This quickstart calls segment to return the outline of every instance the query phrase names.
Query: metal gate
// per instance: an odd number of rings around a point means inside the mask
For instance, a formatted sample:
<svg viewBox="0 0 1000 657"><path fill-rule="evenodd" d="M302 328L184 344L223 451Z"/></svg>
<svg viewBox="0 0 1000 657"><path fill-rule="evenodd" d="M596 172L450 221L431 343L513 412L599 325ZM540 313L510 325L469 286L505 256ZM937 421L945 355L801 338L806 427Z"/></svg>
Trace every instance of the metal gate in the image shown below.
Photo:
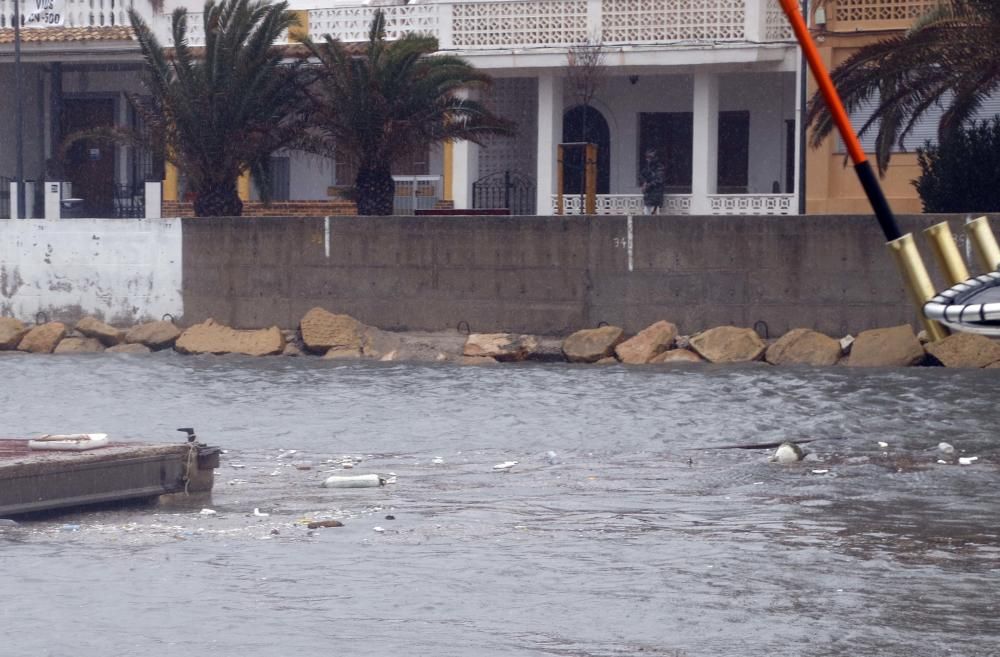
<svg viewBox="0 0 1000 657"><path fill-rule="evenodd" d="M533 215L536 211L535 181L530 177L519 172L507 170L502 172L495 172L487 175L474 182L472 186L473 209L507 209L514 215Z"/></svg>

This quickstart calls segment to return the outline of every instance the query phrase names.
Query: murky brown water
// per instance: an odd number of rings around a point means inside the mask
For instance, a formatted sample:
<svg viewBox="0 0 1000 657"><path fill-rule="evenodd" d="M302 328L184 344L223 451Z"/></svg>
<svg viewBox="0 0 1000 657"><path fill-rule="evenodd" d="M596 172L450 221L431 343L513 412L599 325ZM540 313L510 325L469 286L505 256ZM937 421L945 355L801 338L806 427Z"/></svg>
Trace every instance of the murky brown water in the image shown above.
<svg viewBox="0 0 1000 657"><path fill-rule="evenodd" d="M0 656L378 656L650 655L665 656L1000 656L1000 371L869 371L748 368L666 370L559 366L485 368L331 363L269 359L157 357L6 357L0 360L0 434L16 437L44 432L105 431L120 439L175 441L175 427L194 425L202 439L227 449L212 498L167 506L73 512L0 530ZM786 467L766 463L767 451L705 450L706 446L806 437L816 460ZM336 490L318 487L346 455L363 458L349 473L396 473L397 482L380 489ZM934 447L944 439L979 459L973 466L939 465ZM339 518L345 527L310 531L301 520ZM494 472L493 465L510 459L520 462L508 472Z"/></svg>

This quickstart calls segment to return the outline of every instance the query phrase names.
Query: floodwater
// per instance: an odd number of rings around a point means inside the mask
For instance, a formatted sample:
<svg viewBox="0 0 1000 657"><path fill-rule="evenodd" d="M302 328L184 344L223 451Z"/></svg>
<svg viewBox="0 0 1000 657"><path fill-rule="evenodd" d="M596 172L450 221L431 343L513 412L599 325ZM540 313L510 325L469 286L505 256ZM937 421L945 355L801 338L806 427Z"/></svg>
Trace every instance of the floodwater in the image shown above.
<svg viewBox="0 0 1000 657"><path fill-rule="evenodd" d="M202 440L226 449L212 498L66 513L0 529L0 657L381 656L761 656L997 657L1000 653L1000 371L719 368L669 369L552 365L487 367L345 363L287 359L199 358L162 354L144 358L124 356L2 357L0 434L21 437L50 432L102 431L118 439L180 441L176 427L194 426ZM810 438L810 461L787 466L766 463L769 450L705 449L710 446ZM394 473L397 481L382 488L345 490L318 486L348 456L362 459L345 474ZM936 463L941 440L979 460L968 466ZM345 527L308 530L308 519L340 519ZM507 472L492 468L503 461L519 461Z"/></svg>

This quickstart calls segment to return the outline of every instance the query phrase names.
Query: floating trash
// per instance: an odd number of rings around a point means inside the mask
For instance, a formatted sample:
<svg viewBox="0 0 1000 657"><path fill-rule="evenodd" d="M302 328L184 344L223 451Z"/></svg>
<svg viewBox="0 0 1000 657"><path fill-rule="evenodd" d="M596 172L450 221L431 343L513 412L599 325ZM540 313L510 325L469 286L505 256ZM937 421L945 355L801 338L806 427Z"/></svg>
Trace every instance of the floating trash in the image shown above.
<svg viewBox="0 0 1000 657"><path fill-rule="evenodd" d="M431 461L432 464L443 464L445 460L441 457L434 457Z"/></svg>
<svg viewBox="0 0 1000 657"><path fill-rule="evenodd" d="M518 461L504 461L506 462L499 463L493 466L493 470L498 471L508 471L512 468L518 464Z"/></svg>
<svg viewBox="0 0 1000 657"><path fill-rule="evenodd" d="M367 474L365 475L356 475L352 476L334 475L327 478L322 484L323 487L332 488L358 488L377 487L385 485L386 481L376 474Z"/></svg>
<svg viewBox="0 0 1000 657"><path fill-rule="evenodd" d="M877 443L879 447L884 449L889 447L889 443L882 441L880 441Z"/></svg>
<svg viewBox="0 0 1000 657"><path fill-rule="evenodd" d="M288 450L284 451L276 457L278 458L276 459L282 459L287 458L297 453L299 451L297 450L291 449L293 450Z"/></svg>
<svg viewBox="0 0 1000 657"><path fill-rule="evenodd" d="M209 508L204 508L200 510L199 515L208 516L215 515L218 513L214 510Z"/></svg>
<svg viewBox="0 0 1000 657"><path fill-rule="evenodd" d="M801 447L793 443L787 442L781 444L770 458L770 462L776 462L780 464L788 464L797 462L802 460L805 454Z"/></svg>
<svg viewBox="0 0 1000 657"><path fill-rule="evenodd" d="M377 526L373 528L373 532L374 531L378 533L382 533L386 531L385 530L384 528L380 526Z"/></svg>
<svg viewBox="0 0 1000 657"><path fill-rule="evenodd" d="M940 442L938 445L938 451L944 454L951 455L955 453L955 448L950 444L946 442Z"/></svg>
<svg viewBox="0 0 1000 657"><path fill-rule="evenodd" d="M829 473L829 469L814 469L810 471L812 474L821 475Z"/></svg>
<svg viewBox="0 0 1000 657"><path fill-rule="evenodd" d="M970 457L959 457L958 462L961 465L970 465L974 463L974 462L978 460L978 456L972 456Z"/></svg>
<svg viewBox="0 0 1000 657"><path fill-rule="evenodd" d="M253 513L254 516L259 517L269 517L270 515L269 513L263 512L260 511L259 508L254 508Z"/></svg>
<svg viewBox="0 0 1000 657"><path fill-rule="evenodd" d="M307 523L307 528L312 529L323 528L327 528L344 527L343 523L339 521L330 519L331 520L326 520L312 521Z"/></svg>

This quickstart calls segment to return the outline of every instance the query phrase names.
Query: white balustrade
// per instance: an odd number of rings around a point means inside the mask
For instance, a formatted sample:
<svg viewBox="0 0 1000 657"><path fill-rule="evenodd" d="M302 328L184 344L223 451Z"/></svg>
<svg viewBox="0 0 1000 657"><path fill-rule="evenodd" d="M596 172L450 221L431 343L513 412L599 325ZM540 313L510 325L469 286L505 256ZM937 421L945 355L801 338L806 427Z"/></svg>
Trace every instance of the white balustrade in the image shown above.
<svg viewBox="0 0 1000 657"><path fill-rule="evenodd" d="M442 5L430 4L376 7L364 6L351 6L309 10L309 30L312 38L318 40L328 34L344 42L358 42L367 41L372 18L376 9L382 10L386 20L386 38L393 41L406 34L415 33L438 37L440 32L439 24Z"/></svg>
<svg viewBox="0 0 1000 657"><path fill-rule="evenodd" d="M778 215L793 214L797 212L796 196L792 194L715 194L708 197L711 215ZM596 196L596 215L640 215L643 210L642 196L638 194L608 194ZM672 215L682 215L691 213L692 196L688 194L667 194L664 199L664 205L659 214ZM581 215L581 195L563 195L564 215ZM557 205L557 195L552 194L551 199L552 212L555 213Z"/></svg>
<svg viewBox="0 0 1000 657"><path fill-rule="evenodd" d="M128 3L124 0L64 0L64 27L100 27L127 26L129 22L127 13ZM14 24L14 6L15 0L0 0L0 28L11 28ZM35 8L35 0L20 0L20 11L22 19Z"/></svg>
<svg viewBox="0 0 1000 657"><path fill-rule="evenodd" d="M827 3L827 16L834 22L910 22L926 13L943 2L940 0L835 0Z"/></svg>

